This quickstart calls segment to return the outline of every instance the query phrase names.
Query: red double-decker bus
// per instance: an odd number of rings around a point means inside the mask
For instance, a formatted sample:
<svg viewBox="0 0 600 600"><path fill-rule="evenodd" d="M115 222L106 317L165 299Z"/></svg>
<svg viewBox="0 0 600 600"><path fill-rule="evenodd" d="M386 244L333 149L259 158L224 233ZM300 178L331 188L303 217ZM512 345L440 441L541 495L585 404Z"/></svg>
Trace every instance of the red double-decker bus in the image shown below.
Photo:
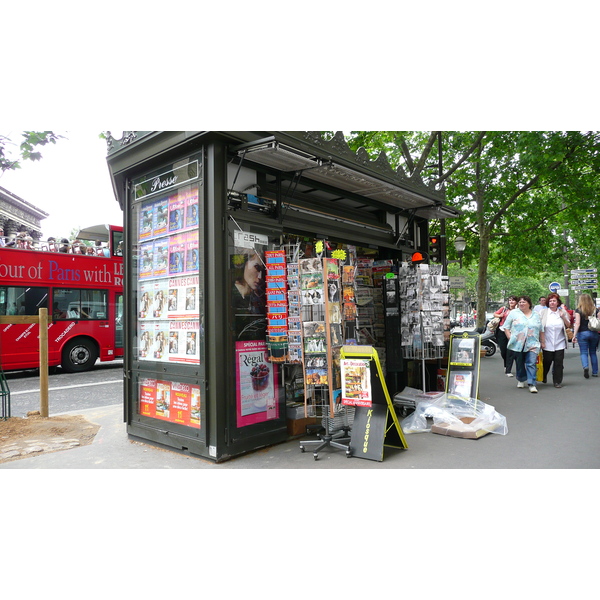
<svg viewBox="0 0 600 600"><path fill-rule="evenodd" d="M66 372L79 372L91 369L97 361L110 361L123 356L123 262L122 253L123 227L100 225L80 230L77 240L94 242L92 246L72 244L62 246L53 242L42 243L38 249L27 249L16 247L0 247L0 315L37 315L41 307L48 308L48 354L49 366L61 366ZM39 367L39 325L1 324L0 329L0 365L4 371Z"/></svg>

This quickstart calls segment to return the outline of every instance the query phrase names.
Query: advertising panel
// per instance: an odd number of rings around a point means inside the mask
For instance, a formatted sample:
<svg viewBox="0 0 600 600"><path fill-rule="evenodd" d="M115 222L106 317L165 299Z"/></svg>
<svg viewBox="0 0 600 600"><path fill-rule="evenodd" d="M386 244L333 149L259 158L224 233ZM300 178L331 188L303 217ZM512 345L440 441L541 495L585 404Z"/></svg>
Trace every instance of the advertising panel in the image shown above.
<svg viewBox="0 0 600 600"><path fill-rule="evenodd" d="M258 340L236 342L236 376L237 385L236 394L237 416L237 426L241 427L277 418L279 417L279 408L276 396L278 368L276 363L272 363L267 360L267 347L265 341Z"/></svg>

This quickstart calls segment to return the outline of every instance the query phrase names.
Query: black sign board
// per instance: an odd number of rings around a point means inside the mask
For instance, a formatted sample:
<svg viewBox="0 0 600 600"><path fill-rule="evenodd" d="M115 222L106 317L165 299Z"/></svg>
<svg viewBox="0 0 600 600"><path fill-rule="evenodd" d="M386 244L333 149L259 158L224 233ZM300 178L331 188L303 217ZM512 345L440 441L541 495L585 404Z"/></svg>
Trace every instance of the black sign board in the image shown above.
<svg viewBox="0 0 600 600"><path fill-rule="evenodd" d="M404 449L408 448L387 389L376 350L372 347L360 346L343 346L341 353L342 358L370 358L370 368L372 399L372 407L356 407L348 453L351 456L380 461L383 461L384 446Z"/></svg>

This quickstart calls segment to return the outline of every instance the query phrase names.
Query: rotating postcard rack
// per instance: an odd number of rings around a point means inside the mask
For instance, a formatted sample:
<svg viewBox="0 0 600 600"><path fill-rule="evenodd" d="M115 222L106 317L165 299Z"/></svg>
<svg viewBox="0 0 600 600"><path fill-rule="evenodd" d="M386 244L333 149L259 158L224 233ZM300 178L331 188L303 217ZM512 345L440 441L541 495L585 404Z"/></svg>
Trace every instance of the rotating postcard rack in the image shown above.
<svg viewBox="0 0 600 600"><path fill-rule="evenodd" d="M343 334L341 302L342 294L342 282L339 259L314 257L300 259L296 268L292 267L292 282L288 276L290 314L298 312L296 308L291 308L297 290L299 298L299 313L298 326L294 321L291 326L298 329L298 335L294 342L301 341L300 352L304 375L305 416L320 417L326 433L320 435L320 440L300 441L300 448L303 452L305 445L318 444L313 454L317 460L319 450L329 445L343 449L347 448L353 413L339 403L341 384L339 366L340 349L344 342Z"/></svg>
<svg viewBox="0 0 600 600"><path fill-rule="evenodd" d="M447 286L447 278L442 277L442 265L436 265L420 264L414 265L403 262L399 269L399 289L401 316L401 344L404 359L421 360L423 385L423 392L427 391L426 386L426 360L443 358L445 353L444 336L444 321L448 308L449 296Z"/></svg>

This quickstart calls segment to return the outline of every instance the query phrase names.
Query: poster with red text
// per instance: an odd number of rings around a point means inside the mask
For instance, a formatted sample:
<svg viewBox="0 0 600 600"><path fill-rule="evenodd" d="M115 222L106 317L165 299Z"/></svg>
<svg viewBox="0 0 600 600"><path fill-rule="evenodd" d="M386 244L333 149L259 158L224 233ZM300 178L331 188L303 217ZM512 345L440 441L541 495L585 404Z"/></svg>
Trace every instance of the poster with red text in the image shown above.
<svg viewBox="0 0 600 600"><path fill-rule="evenodd" d="M267 347L265 341L261 340L236 341L236 382L237 426L241 427L277 418L279 417L279 407L276 396L278 367L267 360Z"/></svg>
<svg viewBox="0 0 600 600"><path fill-rule="evenodd" d="M144 378L140 380L140 407L139 411L141 415L151 417L156 417L156 379Z"/></svg>
<svg viewBox="0 0 600 600"><path fill-rule="evenodd" d="M180 424L197 428L201 428L201 395L199 386L186 383L174 382L146 378L142 378L139 383L140 395L140 406L139 411L140 415Z"/></svg>

